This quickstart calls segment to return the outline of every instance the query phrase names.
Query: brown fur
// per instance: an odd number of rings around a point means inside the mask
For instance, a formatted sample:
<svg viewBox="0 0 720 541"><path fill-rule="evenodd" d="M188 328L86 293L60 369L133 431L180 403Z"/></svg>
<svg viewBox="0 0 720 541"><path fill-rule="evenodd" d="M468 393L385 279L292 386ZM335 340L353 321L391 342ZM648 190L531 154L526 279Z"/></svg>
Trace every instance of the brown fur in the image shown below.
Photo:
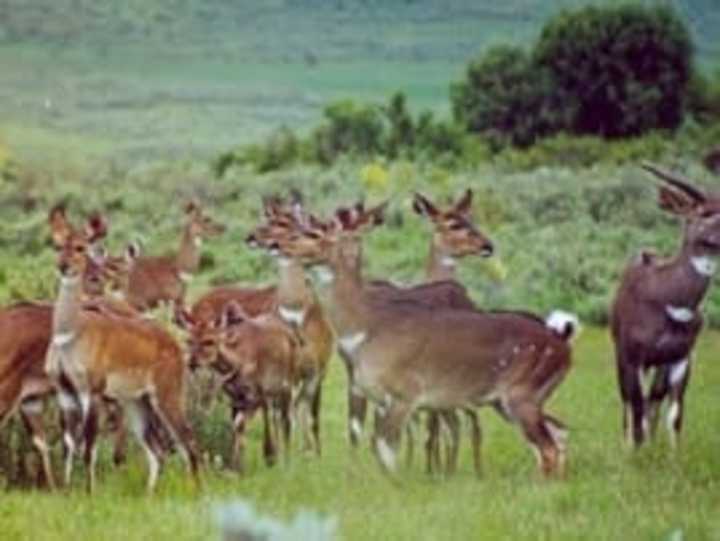
<svg viewBox="0 0 720 541"><path fill-rule="evenodd" d="M154 308L163 302L167 302L182 305L186 290L184 275L189 275L199 270L200 256L197 242L221 234L225 228L204 215L198 204L191 204L186 207L187 221L184 227L178 252L164 256L141 256L134 262L127 284L127 300L136 308L143 311Z"/></svg>
<svg viewBox="0 0 720 541"><path fill-rule="evenodd" d="M623 418L626 439L636 446L641 444L649 434L654 433L661 404L666 398L671 404L667 417L673 444L682 429L684 396L689 379L692 352L703 323L700 305L710 285L710 276L702 274L694 268L693 259L720 256L720 196L706 194L694 187L684 178L648 164L644 167L666 183L659 186L659 208L685 219L681 249L673 258L665 260L649 252L643 252L629 263L624 272L611 309L611 329L615 346L619 388L624 407ZM644 394L640 381L640 372L655 372L651 389ZM674 319L667 307L684 309L691 317L686 321Z"/></svg>

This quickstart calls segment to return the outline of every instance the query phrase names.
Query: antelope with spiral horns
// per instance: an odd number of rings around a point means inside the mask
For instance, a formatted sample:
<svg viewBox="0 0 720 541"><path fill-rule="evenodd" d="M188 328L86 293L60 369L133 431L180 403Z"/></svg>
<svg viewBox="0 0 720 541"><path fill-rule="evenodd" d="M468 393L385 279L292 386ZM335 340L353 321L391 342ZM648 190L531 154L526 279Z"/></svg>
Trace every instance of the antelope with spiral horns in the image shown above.
<svg viewBox="0 0 720 541"><path fill-rule="evenodd" d="M682 428L684 411L684 398L691 370L693 348L703 324L700 308L717 267L716 259L720 254L720 195L705 192L695 187L688 179L651 164L643 164L643 168L663 181L658 187L659 207L684 221L682 239L678 253L673 258L663 259L645 250L630 261L624 272L611 309L611 329L615 348L619 389L623 405L623 425L626 439L630 445L638 446L655 431L663 401L668 401L666 420L671 442L674 446ZM653 375L649 390L643 390L643 375Z"/></svg>

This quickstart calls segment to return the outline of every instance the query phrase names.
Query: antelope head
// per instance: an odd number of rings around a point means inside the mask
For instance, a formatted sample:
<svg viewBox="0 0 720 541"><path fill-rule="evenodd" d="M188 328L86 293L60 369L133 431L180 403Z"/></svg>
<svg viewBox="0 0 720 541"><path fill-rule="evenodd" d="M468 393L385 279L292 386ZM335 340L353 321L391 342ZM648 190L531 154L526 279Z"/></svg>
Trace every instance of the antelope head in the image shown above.
<svg viewBox="0 0 720 541"><path fill-rule="evenodd" d="M95 214L90 217L83 229L75 228L67 219L64 207L58 206L51 210L49 218L52 240L58 256L57 263L58 270L62 276L67 278L78 277L84 277L89 268L93 267L102 266L102 261L105 253L97 243L107 235L107 224L104 218L99 214Z"/></svg>
<svg viewBox="0 0 720 541"><path fill-rule="evenodd" d="M225 232L226 228L223 224L216 222L204 213L201 207L197 201L192 200L185 204L184 209L186 215L188 219L187 228L189 235L194 239L204 239L218 236Z"/></svg>
<svg viewBox="0 0 720 541"><path fill-rule="evenodd" d="M440 253L441 257L453 259L460 258L470 255L478 255L482 257L488 257L493 254L494 248L491 240L474 225L472 218L472 190L468 189L459 199L447 209L441 209L420 193L415 194L413 202L413 210L430 221L434 227L433 245Z"/></svg>
<svg viewBox="0 0 720 541"><path fill-rule="evenodd" d="M654 165L646 163L642 167L659 178L665 183L658 186L658 204L660 208L684 220L684 246L697 256L720 256L720 196L713 194L707 193L693 186L689 180L677 174L666 171Z"/></svg>

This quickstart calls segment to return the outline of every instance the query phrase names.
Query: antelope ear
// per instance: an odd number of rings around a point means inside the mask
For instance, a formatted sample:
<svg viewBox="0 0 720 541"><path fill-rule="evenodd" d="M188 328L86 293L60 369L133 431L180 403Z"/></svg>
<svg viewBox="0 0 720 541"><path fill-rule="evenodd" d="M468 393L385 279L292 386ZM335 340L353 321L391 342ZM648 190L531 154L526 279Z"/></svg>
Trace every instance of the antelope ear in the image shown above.
<svg viewBox="0 0 720 541"><path fill-rule="evenodd" d="M220 322L220 328L226 328L229 326L241 323L247 320L248 316L238 302L234 301L229 301L224 307Z"/></svg>
<svg viewBox="0 0 720 541"><path fill-rule="evenodd" d="M197 200L193 198L186 202L184 206L183 205L183 210L186 215L189 215L197 213L200 211L200 206Z"/></svg>
<svg viewBox="0 0 720 541"><path fill-rule="evenodd" d="M471 212L472 208L473 191L468 188L454 206L454 210L459 213L468 215Z"/></svg>
<svg viewBox="0 0 720 541"><path fill-rule="evenodd" d="M336 210L335 215L335 221L340 228L345 231L350 231L354 229L353 218L354 211L345 207L341 207Z"/></svg>
<svg viewBox="0 0 720 541"><path fill-rule="evenodd" d="M681 192L663 185L658 186L658 206L667 212L680 216L686 216L696 210L700 204L698 201Z"/></svg>
<svg viewBox="0 0 720 541"><path fill-rule="evenodd" d="M422 194L415 192L413 200L413 210L419 215L424 216L432 220L438 216L439 212L437 208L424 196Z"/></svg>
<svg viewBox="0 0 720 541"><path fill-rule="evenodd" d="M141 254L141 247L139 241L133 241L126 246L125 253L125 259L127 263L131 264L135 262L139 258Z"/></svg>
<svg viewBox="0 0 720 541"><path fill-rule="evenodd" d="M267 219L272 219L277 216L282 205L282 199L278 195L275 194L271 195L267 195L262 197L263 213Z"/></svg>
<svg viewBox="0 0 720 541"><path fill-rule="evenodd" d="M65 204L63 203L59 203L52 208L48 216L48 221L51 231L51 235L52 241L55 247L61 247L72 233L73 229L67 218Z"/></svg>
<svg viewBox="0 0 720 541"><path fill-rule="evenodd" d="M103 238L107 235L107 222L103 215L99 213L93 213L88 219L85 226L85 234L89 243L94 243Z"/></svg>
<svg viewBox="0 0 720 541"><path fill-rule="evenodd" d="M378 205L364 212L361 219L361 224L366 226L373 227L384 224L385 220L385 212L387 207L389 203L389 200L386 200Z"/></svg>
<svg viewBox="0 0 720 541"><path fill-rule="evenodd" d="M174 323L180 328L184 330L190 330L194 325L194 321L192 316L188 309L182 306L176 305L174 313L173 318Z"/></svg>

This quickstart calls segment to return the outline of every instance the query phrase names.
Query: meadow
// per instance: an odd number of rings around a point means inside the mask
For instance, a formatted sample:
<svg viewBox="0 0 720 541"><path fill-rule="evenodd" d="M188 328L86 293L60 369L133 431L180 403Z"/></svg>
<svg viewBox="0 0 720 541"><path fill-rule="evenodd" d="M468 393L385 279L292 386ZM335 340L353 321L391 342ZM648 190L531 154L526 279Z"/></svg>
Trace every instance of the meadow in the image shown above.
<svg viewBox="0 0 720 541"><path fill-rule="evenodd" d="M632 539L645 540L720 539L719 401L720 295L712 287L704 306L709 327L700 338L686 403L686 424L680 448L672 452L662 425L655 443L633 453L623 444L612 348L606 327L607 310L625 261L645 246L668 255L679 245L680 223L657 209L655 183L635 165L663 134L612 148L623 158L586 167L582 152L609 153L610 146L569 147L552 166L544 164L542 151L507 152L501 160L454 168L432 162L340 160L329 169L306 165L262 175L236 168L216 179L209 164L218 153L239 144L258 141L284 124L303 133L314 125L328 100L347 98L384 102L392 91L404 90L414 112L424 108L448 116L448 83L460 77L467 61L487 45L499 42L529 43L547 16L564 7L585 4L586 0L451 1L441 9L429 0L351 2L258 1L245 3L138 0L123 3L68 0L7 0L0 9L0 304L55 297L56 277L46 221L48 208L62 199L74 215L101 209L110 220L109 250L119 254L130 240L140 240L146 254L160 253L177 247L184 200L198 198L212 217L228 226L227 233L204 244L201 270L190 286L191 300L216 283L270 283L277 272L268 257L245 246L244 237L259 218L261 195L298 189L321 215L352 200L390 201L387 224L366 238L367 274L411 284L422 279L430 228L411 211L411 194L418 190L441 203L471 186L476 224L497 246L496 265L468 258L460 266L460 277L480 307L523 308L545 314L555 307L576 311L586 326L575 347L573 368L548 408L571 427L567 479L546 481L536 474L534 457L517 431L489 410L482 412L484 475L473 475L467 437L463 441L459 473L447 479L425 475L421 439L416 442L415 461L393 481L382 475L366 444L354 452L346 440L345 372L339 359L333 359L323 395L323 458L294 453L289 464L267 469L260 459L260 426L253 427L248 447L249 467L244 477L220 467L230 450L227 404L221 398L209 412L191 403L192 420L208 459L199 493L187 480L180 458L172 457L152 498L144 495L145 461L136 446L126 467L112 468L108 443L102 446L97 493L85 495L80 467L71 490L49 493L7 482L19 472L6 451L30 447L17 420L0 433L0 539L217 539L215 505L242 498L271 516L285 520L305 508L337 518L339 539ZM720 57L717 27L720 11L708 1L676 4L698 41L699 62L712 67ZM695 147L663 145L662 160L709 189L718 183L702 166ZM60 471L60 442L55 434L54 457ZM368 181L378 169L383 182ZM693 125L683 128L693 140Z"/></svg>
<svg viewBox="0 0 720 541"><path fill-rule="evenodd" d="M621 440L620 417L608 336L604 329L588 328L575 347L574 368L548 408L571 426L569 470L565 481L545 481L537 476L532 455L515 428L504 423L490 410L481 415L484 433L482 478L475 478L465 437L459 472L448 480L425 476L418 449L412 468L402 468L397 483L384 478L366 447L353 453L345 439L345 373L338 359L333 365L326 386L323 414L324 456L320 459L295 453L288 465L268 469L260 462L259 441L251 440L248 447L249 467L244 478L227 471L206 470L203 490L197 494L184 476L182 461L173 458L160 479L157 495L150 498L143 495L144 461L140 453L132 454L129 466L116 470L104 464L96 494L89 498L83 491L79 476L74 491L55 494L13 490L2 495L0 514L4 539L56 540L61 539L159 539L196 540L216 537L214 505L239 498L251 501L264 513L288 519L300 509L312 509L336 517L341 539L608 539L668 540L673 539L717 539L720 534L718 477L720 436L713 429L720 421L720 405L715 398L720 376L715 358L720 342L720 333L708 333L701 339L686 407L687 423L681 446L675 453L669 448L662 425L655 443L633 454ZM218 424L225 421L224 410L216 412Z"/></svg>

